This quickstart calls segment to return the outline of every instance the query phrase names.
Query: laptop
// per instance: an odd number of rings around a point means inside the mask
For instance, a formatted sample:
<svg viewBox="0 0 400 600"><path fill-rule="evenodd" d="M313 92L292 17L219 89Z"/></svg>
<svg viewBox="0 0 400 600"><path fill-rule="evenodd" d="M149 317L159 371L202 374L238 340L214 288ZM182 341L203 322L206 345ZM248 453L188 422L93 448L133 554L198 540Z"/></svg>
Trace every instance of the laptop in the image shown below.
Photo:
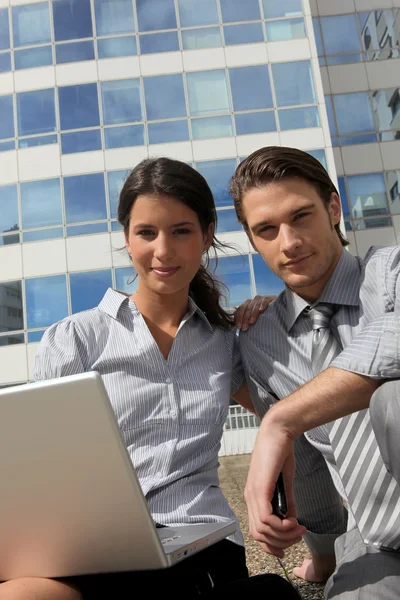
<svg viewBox="0 0 400 600"><path fill-rule="evenodd" d="M61 577L83 574L166 568L236 532L236 521L160 528L154 523L122 437L101 376L96 371L82 374L7 388L0 391L0 581L26 576Z"/></svg>

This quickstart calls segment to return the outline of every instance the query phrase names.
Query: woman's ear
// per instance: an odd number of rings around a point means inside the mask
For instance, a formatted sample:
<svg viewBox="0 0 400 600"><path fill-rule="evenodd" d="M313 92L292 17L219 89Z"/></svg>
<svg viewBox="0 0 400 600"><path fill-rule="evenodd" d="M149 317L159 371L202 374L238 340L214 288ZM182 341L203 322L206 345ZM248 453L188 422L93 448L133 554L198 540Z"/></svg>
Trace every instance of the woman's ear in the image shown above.
<svg viewBox="0 0 400 600"><path fill-rule="evenodd" d="M215 226L214 223L210 223L205 237L203 250L204 252L208 251L212 244L214 237L215 230Z"/></svg>

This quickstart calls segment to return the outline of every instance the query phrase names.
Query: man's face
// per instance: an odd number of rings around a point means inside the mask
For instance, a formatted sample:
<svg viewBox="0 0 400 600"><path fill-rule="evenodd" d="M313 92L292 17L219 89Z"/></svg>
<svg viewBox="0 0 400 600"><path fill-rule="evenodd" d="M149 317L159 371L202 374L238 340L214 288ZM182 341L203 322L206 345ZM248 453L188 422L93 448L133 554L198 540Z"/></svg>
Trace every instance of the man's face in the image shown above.
<svg viewBox="0 0 400 600"><path fill-rule="evenodd" d="M329 207L324 203L316 189L305 179L293 178L280 182L270 183L260 188L252 188L246 192L243 198L243 215L248 227L248 236L254 248L260 253L267 264L284 282L291 289L307 301L313 302L319 298L341 255L342 247L334 226L340 222L341 211L339 197L332 193Z"/></svg>

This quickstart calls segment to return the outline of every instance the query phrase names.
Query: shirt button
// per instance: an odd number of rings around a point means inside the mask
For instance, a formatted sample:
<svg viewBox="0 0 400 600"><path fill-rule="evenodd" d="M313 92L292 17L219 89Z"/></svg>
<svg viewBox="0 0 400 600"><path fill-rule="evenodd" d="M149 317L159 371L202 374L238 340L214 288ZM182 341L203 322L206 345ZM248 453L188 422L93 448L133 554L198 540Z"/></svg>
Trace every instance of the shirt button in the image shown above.
<svg viewBox="0 0 400 600"><path fill-rule="evenodd" d="M169 378L170 377L166 378L165 382L167 383L171 383L171 379Z"/></svg>
<svg viewBox="0 0 400 600"><path fill-rule="evenodd" d="M170 415L172 416L176 416L176 411L175 409L171 409L170 411Z"/></svg>

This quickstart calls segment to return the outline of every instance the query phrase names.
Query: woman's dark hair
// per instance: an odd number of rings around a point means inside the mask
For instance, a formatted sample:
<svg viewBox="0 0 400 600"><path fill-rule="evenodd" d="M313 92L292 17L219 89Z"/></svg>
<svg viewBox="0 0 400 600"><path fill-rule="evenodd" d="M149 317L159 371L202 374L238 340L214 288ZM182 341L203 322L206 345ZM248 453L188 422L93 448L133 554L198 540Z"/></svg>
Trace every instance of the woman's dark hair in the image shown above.
<svg viewBox="0 0 400 600"><path fill-rule="evenodd" d="M295 148L271 146L259 149L251 154L238 166L234 175L230 181L230 192L233 199L238 220L247 231L248 227L243 214L242 202L245 194L249 189L261 187L273 182L282 181L291 178L300 178L306 180L314 186L325 206L328 209L332 193L339 194L328 173L319 161L308 153ZM345 239L340 229L340 225L336 224L335 229L342 245L346 246L350 243Z"/></svg>
<svg viewBox="0 0 400 600"><path fill-rule="evenodd" d="M136 199L141 195L166 195L178 200L195 212L199 220L202 231L206 234L211 223L216 227L217 223L217 215L213 195L204 177L197 171L183 162L163 157L162 158L146 159L140 162L129 174L120 193L118 208L118 220L122 226L126 236L128 236L131 211ZM189 294L200 309L204 312L211 323L225 329L230 329L234 324L233 316L227 313L222 307L220 303L225 286L216 279L208 270L210 257L207 251L204 263L199 268L189 287ZM214 252L214 257L217 261L216 250L225 246L214 237L211 247Z"/></svg>

